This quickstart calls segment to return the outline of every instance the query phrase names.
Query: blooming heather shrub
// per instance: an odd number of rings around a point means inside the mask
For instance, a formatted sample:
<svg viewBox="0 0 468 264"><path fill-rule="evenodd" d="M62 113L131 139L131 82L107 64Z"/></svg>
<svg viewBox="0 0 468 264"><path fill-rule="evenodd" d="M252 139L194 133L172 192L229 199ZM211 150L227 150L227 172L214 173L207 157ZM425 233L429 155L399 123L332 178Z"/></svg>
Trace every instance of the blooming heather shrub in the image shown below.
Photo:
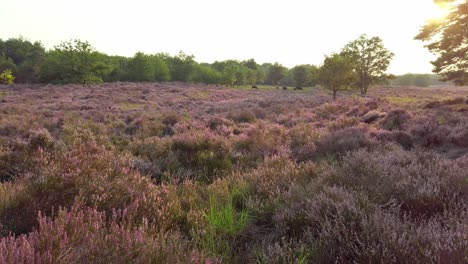
<svg viewBox="0 0 468 264"><path fill-rule="evenodd" d="M232 125L230 121L226 119L219 117L214 117L208 120L208 126L210 129L211 130L216 130L221 127L224 126L230 126Z"/></svg>
<svg viewBox="0 0 468 264"><path fill-rule="evenodd" d="M262 160L266 157L278 154L283 154L289 150L285 147L287 143L286 132L282 126L263 123L256 124L258 125L253 125L245 129L243 133L234 139L234 152L236 156L240 161L241 164L249 166L254 166L257 162Z"/></svg>
<svg viewBox="0 0 468 264"><path fill-rule="evenodd" d="M341 130L346 128L355 126L359 124L360 123L359 119L358 119L354 117L348 117L340 116L335 120L330 122L328 126L328 129L331 131L336 131Z"/></svg>
<svg viewBox="0 0 468 264"><path fill-rule="evenodd" d="M323 119L328 120L333 119L341 113L348 111L348 106L344 104L340 104L336 102L334 103L326 103L314 109L314 113L321 119Z"/></svg>
<svg viewBox="0 0 468 264"><path fill-rule="evenodd" d="M395 131L379 130L377 131L371 131L370 136L378 140L378 141L387 142L394 142L399 144L406 149L411 149L414 145L412 136L407 133L404 131Z"/></svg>
<svg viewBox="0 0 468 264"><path fill-rule="evenodd" d="M271 243L270 241L263 241L255 250L255 259L256 263L265 264L300 263L307 263L308 253L306 247L303 243L299 242L289 241L284 240L280 242Z"/></svg>
<svg viewBox="0 0 468 264"><path fill-rule="evenodd" d="M199 173L199 179L208 181L212 181L216 177L219 172L229 171L232 167L232 163L230 155L230 146L228 143L217 136L208 132L203 134L190 134L179 135L173 138L172 149L176 154L180 163L184 166Z"/></svg>
<svg viewBox="0 0 468 264"><path fill-rule="evenodd" d="M465 103L465 98L461 97L454 97L456 98L447 99L442 101L442 104L446 105L463 104Z"/></svg>
<svg viewBox="0 0 468 264"><path fill-rule="evenodd" d="M218 136L209 131L204 131L201 133L191 133L178 134L170 138L147 140L138 144L134 148L134 155L148 159L151 163L157 164L156 171L151 172L151 176L160 180L161 173L167 172L172 174L184 170L192 171L190 178L209 182L222 174L230 171L232 167L232 160L230 152L230 144L222 139ZM145 170L140 167L140 171L145 172ZM183 178L178 180L184 180Z"/></svg>
<svg viewBox="0 0 468 264"><path fill-rule="evenodd" d="M264 164L243 176L250 187L251 196L255 198L254 202L263 203L261 204L252 205L252 210L259 210L255 207L268 207L281 201L292 186L307 181L316 176L315 165L312 163L305 163L297 164L288 159L288 157L276 156L265 159Z"/></svg>
<svg viewBox="0 0 468 264"><path fill-rule="evenodd" d="M53 148L54 146L54 140L47 129L40 129L38 130L34 130L29 132L27 136L28 144L28 148L31 150L36 150L40 148L44 150L49 150Z"/></svg>
<svg viewBox="0 0 468 264"><path fill-rule="evenodd" d="M292 194L292 199L286 200L286 206L278 209L273 216L273 220L279 237L302 239L306 232L312 232L316 234L320 233L322 225L326 224L326 219L345 218L350 225L357 224L358 222L361 209L358 205L358 201L353 194L341 188L335 187L332 188L326 187L320 193L308 193L304 199L299 200Z"/></svg>
<svg viewBox="0 0 468 264"><path fill-rule="evenodd" d="M411 117L409 113L407 111L403 110L391 110L393 111L388 112L384 119L380 122L380 126L384 129L391 130L402 130L404 125Z"/></svg>
<svg viewBox="0 0 468 264"><path fill-rule="evenodd" d="M450 141L450 127L440 124L441 120L434 116L430 116L418 120L412 124L409 130L411 135L412 135L416 144L425 147L434 147L442 145Z"/></svg>
<svg viewBox="0 0 468 264"><path fill-rule="evenodd" d="M361 117L362 122L370 124L379 119L385 116L385 113L382 113L378 111L374 110L367 112L362 118Z"/></svg>
<svg viewBox="0 0 468 264"><path fill-rule="evenodd" d="M301 202L295 202L282 209L278 210L273 219L279 237L294 238L299 240L306 249L307 261L313 263L332 263L336 262L345 263L353 262L360 263L372 263L384 260L393 263L463 263L463 251L467 244L463 237L463 233L466 228L461 220L467 213L463 211L462 216L447 216L442 219L433 220L417 223L405 217L402 218L398 208L391 203L384 205L385 209L372 203L363 194L353 193L337 187L325 187L319 194L308 194L306 199Z"/></svg>
<svg viewBox="0 0 468 264"><path fill-rule="evenodd" d="M177 222L176 218L179 210L178 202L167 188L154 186L149 179L141 176L131 171L131 161L127 158L117 156L113 153L98 146L93 142L76 144L74 149L58 157L53 157L46 153L40 157L41 165L36 172L23 179L18 184L24 186L20 192L16 193L12 203L6 204L0 214L0 219L6 228L15 233L23 233L31 230L36 224L34 215L39 211L49 215L60 206L69 207L77 200L81 201L86 205L95 207L101 211L110 211L126 207L128 213L134 216L134 221L139 222L143 221L143 217L160 229L166 229ZM160 220L164 218L176 220L166 222Z"/></svg>
<svg viewBox="0 0 468 264"><path fill-rule="evenodd" d="M365 104L365 106L372 110L376 110L379 106L379 104L381 104L385 102L380 98L376 98L378 99L372 99L368 100Z"/></svg>
<svg viewBox="0 0 468 264"><path fill-rule="evenodd" d="M209 260L194 249L190 248L184 240L176 234L167 234L161 233L151 236L144 224L137 229L124 227L112 217L108 217L104 214L93 209L74 206L69 210L60 209L55 219L51 219L39 213L39 228L30 234L17 237L5 237L0 240L0 263L201 263Z"/></svg>
<svg viewBox="0 0 468 264"><path fill-rule="evenodd" d="M296 126L289 131L290 145L291 153L295 160L300 161L305 161L309 159L313 156L316 151L316 144L319 140L322 135L320 131L307 124L303 124Z"/></svg>
<svg viewBox="0 0 468 264"><path fill-rule="evenodd" d="M362 148L369 148L376 144L367 134L367 127L351 127L345 129L334 132L328 135L323 137L316 145L316 152L309 158L315 159L329 156L334 157L344 154L349 151L350 151Z"/></svg>
<svg viewBox="0 0 468 264"><path fill-rule="evenodd" d="M427 104L425 104L424 108L426 109L430 109L439 107L443 104L439 101L432 101L428 102Z"/></svg>
<svg viewBox="0 0 468 264"><path fill-rule="evenodd" d="M241 111L230 112L227 116L227 118L232 120L237 123L250 123L254 122L256 118L255 113L249 110L239 110Z"/></svg>
<svg viewBox="0 0 468 264"><path fill-rule="evenodd" d="M389 210L377 209L372 212L365 213L361 210L354 211L351 207L344 207L338 206L336 212L322 220L318 235L310 228L306 233L303 242L311 244L310 262L317 263L330 263L334 262L345 263L374 263L383 261L391 263L464 263L466 256L464 251L467 245L463 235L466 229L460 219L452 218L445 220L430 221L417 224L406 218L401 219L397 209Z"/></svg>
<svg viewBox="0 0 468 264"><path fill-rule="evenodd" d="M0 182L13 180L25 173L37 171L38 161L37 156L43 151L49 151L54 150L55 144L49 132L45 129L31 130L24 138L17 138L11 141L8 147L4 148L0 153Z"/></svg>
<svg viewBox="0 0 468 264"><path fill-rule="evenodd" d="M450 130L449 138L452 143L458 146L464 147L468 147L468 120L464 123L462 123L458 124L451 129Z"/></svg>
<svg viewBox="0 0 468 264"><path fill-rule="evenodd" d="M164 113L162 117L162 123L169 126L174 126L178 121L179 123L180 118L178 114L174 112L167 112L169 113Z"/></svg>
<svg viewBox="0 0 468 264"><path fill-rule="evenodd" d="M391 201L397 201L402 211L415 218L428 218L448 212L458 212L468 198L465 168L459 166L456 162L445 160L435 154L418 150L409 152L396 148L389 150L377 150L373 151L359 150L344 157L341 166L330 169L327 181L331 184L357 189L365 192L373 202L383 205Z"/></svg>

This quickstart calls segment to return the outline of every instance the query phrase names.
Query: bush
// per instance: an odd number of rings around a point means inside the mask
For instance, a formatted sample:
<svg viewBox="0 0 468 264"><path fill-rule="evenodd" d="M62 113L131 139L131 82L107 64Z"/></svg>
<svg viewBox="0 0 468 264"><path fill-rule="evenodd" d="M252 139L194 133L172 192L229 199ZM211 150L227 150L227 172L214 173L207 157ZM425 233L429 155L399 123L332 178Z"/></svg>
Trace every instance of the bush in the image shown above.
<svg viewBox="0 0 468 264"><path fill-rule="evenodd" d="M0 83L9 84L13 84L15 79L15 78L12 73L11 69L7 69L0 73Z"/></svg>
<svg viewBox="0 0 468 264"><path fill-rule="evenodd" d="M164 230L172 227L167 225L177 224L177 216L179 208L177 199L167 200L173 194L167 188L154 186L149 179L131 171L131 161L125 157L121 157L96 145L92 142L76 143L73 149L59 156L52 156L48 153L39 156L39 160L34 171L27 177L16 183L23 188L15 194L10 203L0 206L0 220L4 227L13 233L20 234L31 231L33 227L37 226L35 216L39 210L46 216L52 215L58 207L70 207L76 200L81 201L84 205L96 207L100 211L110 213L115 209L126 209L128 214L132 216L135 222L141 222L145 221L156 228ZM172 218L173 221L166 222L158 221L162 218Z"/></svg>
<svg viewBox="0 0 468 264"><path fill-rule="evenodd" d="M150 235L151 233L145 226L141 226L137 229L126 226L119 221L120 217L118 212L112 216L107 215L90 208L84 208L75 204L70 210L60 209L55 219L49 218L40 213L38 218L39 228L28 235L4 237L0 241L0 263L54 263L61 262L70 263L74 262L85 263L176 263L201 262L209 260L199 252L187 245L186 241L176 234L169 234L159 233L154 236Z"/></svg>
<svg viewBox="0 0 468 264"><path fill-rule="evenodd" d="M232 167L232 163L233 159L230 152L230 144L210 132L192 134L186 133L182 134L178 134L170 138L158 139L148 139L135 145L133 151L136 156L147 160L154 165L154 171L149 173L151 177L160 182L165 174L173 180L180 181L191 179L210 182L230 171ZM148 172L145 168L139 167L141 172ZM141 165L146 164L140 162Z"/></svg>
<svg viewBox="0 0 468 264"><path fill-rule="evenodd" d="M336 157L346 153L346 152L363 148L367 148L375 145L375 142L368 137L366 128L352 127L348 128L334 132L322 138L316 145L316 152L310 157L314 159L326 157Z"/></svg>
<svg viewBox="0 0 468 264"><path fill-rule="evenodd" d="M237 123L251 123L255 121L256 117L254 113L252 111L248 110L241 110L238 112L230 112L227 117L227 118L232 120Z"/></svg>
<svg viewBox="0 0 468 264"><path fill-rule="evenodd" d="M384 119L381 121L380 126L385 129L390 130L402 130L404 125L410 118L410 116L407 111L403 110L393 110L389 112L388 112Z"/></svg>
<svg viewBox="0 0 468 264"><path fill-rule="evenodd" d="M22 138L18 138L11 141L9 145L4 151L0 152L0 182L14 180L29 173L33 173L39 170L38 166L39 166L43 151L50 151L54 149L55 144L48 130L44 129L39 129L37 130L31 130Z"/></svg>
<svg viewBox="0 0 468 264"><path fill-rule="evenodd" d="M463 169L454 162L444 160L435 154L418 150L409 152L396 148L388 150L377 150L373 151L359 150L344 157L341 165L329 170L330 175L327 180L332 184L360 190L365 192L370 200L380 205L395 201L399 204L402 211L415 218L428 218L438 215L443 215L447 212L457 212L468 194L464 191L468 184L463 182L466 174Z"/></svg>

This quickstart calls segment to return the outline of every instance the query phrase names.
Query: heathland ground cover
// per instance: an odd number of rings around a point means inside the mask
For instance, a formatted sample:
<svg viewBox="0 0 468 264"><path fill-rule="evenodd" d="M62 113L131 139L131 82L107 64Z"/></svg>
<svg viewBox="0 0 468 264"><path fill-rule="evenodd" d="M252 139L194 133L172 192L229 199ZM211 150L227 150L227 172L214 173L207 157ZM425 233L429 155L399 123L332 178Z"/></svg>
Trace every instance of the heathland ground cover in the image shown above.
<svg viewBox="0 0 468 264"><path fill-rule="evenodd" d="M465 87L402 88L390 87L370 88L367 97L359 97L347 92L339 93L335 102L328 92L317 88L300 91L269 89L236 89L179 83L117 83L96 85L28 85L0 86L0 263L366 263L466 263L468 259L467 224L468 173L468 93Z"/></svg>

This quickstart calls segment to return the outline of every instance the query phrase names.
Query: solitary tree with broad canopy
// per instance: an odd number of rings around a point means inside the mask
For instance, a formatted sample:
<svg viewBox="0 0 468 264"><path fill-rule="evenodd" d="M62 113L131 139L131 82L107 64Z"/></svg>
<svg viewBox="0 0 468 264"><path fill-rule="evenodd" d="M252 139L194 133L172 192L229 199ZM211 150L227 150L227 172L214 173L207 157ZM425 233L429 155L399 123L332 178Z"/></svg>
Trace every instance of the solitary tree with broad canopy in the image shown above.
<svg viewBox="0 0 468 264"><path fill-rule="evenodd" d="M451 5L451 12L443 19L438 19L430 21L420 29L420 33L415 37L418 40L429 42L426 46L430 51L438 56L436 60L431 62L434 66L433 72L441 75L443 81L452 81L458 85L464 85L468 83L468 1L439 0L435 0L436 3L447 3Z"/></svg>
<svg viewBox="0 0 468 264"><path fill-rule="evenodd" d="M324 88L329 90L333 92L333 98L335 101L337 92L347 90L352 86L352 84L356 79L356 74L354 70L353 60L351 57L345 56L335 53L331 55L326 57L323 64L318 72L318 78L320 83Z"/></svg>
<svg viewBox="0 0 468 264"><path fill-rule="evenodd" d="M357 39L347 44L341 51L341 55L351 57L353 62L357 77L355 85L358 86L362 95L366 95L370 85L382 83L393 77L393 76L385 73L394 54L384 47L382 39L375 37L369 38L364 34Z"/></svg>

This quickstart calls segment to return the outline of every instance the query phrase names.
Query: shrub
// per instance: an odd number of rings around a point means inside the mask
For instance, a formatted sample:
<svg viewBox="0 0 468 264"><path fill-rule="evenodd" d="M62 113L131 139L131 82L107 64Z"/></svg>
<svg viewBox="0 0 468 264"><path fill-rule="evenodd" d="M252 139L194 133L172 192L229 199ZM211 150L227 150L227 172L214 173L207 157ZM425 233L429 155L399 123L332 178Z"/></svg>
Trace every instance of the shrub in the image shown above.
<svg viewBox="0 0 468 264"><path fill-rule="evenodd" d="M375 142L368 137L366 128L350 127L352 128L348 128L334 132L322 138L316 145L316 149L315 153L310 157L314 159L324 157L336 157L350 151L362 148L366 148L375 145Z"/></svg>
<svg viewBox="0 0 468 264"><path fill-rule="evenodd" d="M241 111L231 112L229 113L227 117L227 118L232 120L237 123L250 123L254 122L256 118L255 113L249 110L239 110Z"/></svg>
<svg viewBox="0 0 468 264"><path fill-rule="evenodd" d="M281 126L275 125L271 125L263 123L259 123L258 125L251 126L234 140L234 151L237 155L240 163L247 166L253 166L266 157L278 154L282 154L289 151L286 147L286 131Z"/></svg>
<svg viewBox="0 0 468 264"><path fill-rule="evenodd" d="M28 232L37 225L35 217L37 211L41 211L49 217L58 206L69 207L77 200L81 201L86 205L95 207L101 211L109 213L114 209L126 209L132 216L135 222L142 222L144 218L157 229L168 229L173 224L177 224L177 218L179 207L177 199L168 198L173 195L167 188L154 186L149 179L132 172L130 159L123 157L115 156L115 154L100 147L91 142L85 143L76 143L73 150L65 153L61 156L52 156L46 152L40 156L35 171L17 183L22 186L21 191L15 193L11 203L5 204L0 212L0 220L8 230L18 234ZM159 221L163 218L172 219L172 221Z"/></svg>
<svg viewBox="0 0 468 264"><path fill-rule="evenodd" d="M255 210L261 209L262 206L268 207L281 201L288 192L292 186L305 182L316 176L316 169L313 163L306 163L296 164L286 157L274 156L266 159L263 165L246 174L242 177L249 183L251 195L257 198L257 201L263 203L251 207Z"/></svg>
<svg viewBox="0 0 468 264"><path fill-rule="evenodd" d="M389 112L388 112L384 119L381 121L380 126L385 129L390 130L402 130L404 125L410 118L410 116L408 112L404 110L393 110Z"/></svg>
<svg viewBox="0 0 468 264"><path fill-rule="evenodd" d="M385 116L385 114L375 110L373 110L367 113L361 118L362 122L370 124L379 119Z"/></svg>
<svg viewBox="0 0 468 264"><path fill-rule="evenodd" d="M372 131L371 136L380 141L387 142L394 142L399 144L406 149L411 149L414 145L414 144L412 136L407 133L403 131L396 131L378 130L380 131L373 132Z"/></svg>
<svg viewBox="0 0 468 264"><path fill-rule="evenodd" d="M177 177L173 180L182 181L188 179L194 179L209 182L230 171L232 167L232 159L230 151L230 144L210 132L192 134L186 133L182 134L178 134L170 138L158 139L149 139L139 143L134 146L134 154L139 157L146 159L154 165L155 170L149 174L159 182L165 172L169 173L173 177ZM140 167L140 171L148 173L148 171ZM178 175L182 177L177 179Z"/></svg>
<svg viewBox="0 0 468 264"><path fill-rule="evenodd" d="M0 83L9 84L13 84L15 79L14 75L13 77L12 71L11 69L7 69L0 73Z"/></svg>
<svg viewBox="0 0 468 264"><path fill-rule="evenodd" d="M124 263L128 262L139 263L200 263L207 260L201 253L192 248L177 234L168 234L160 233L155 236L151 236L146 227L142 226L137 229L125 227L118 222L118 217L106 215L93 209L74 205L70 210L60 209L56 219L49 218L40 213L38 218L39 228L28 235L5 237L0 240L0 263L53 263L62 262L69 263L73 262L86 263Z"/></svg>
<svg viewBox="0 0 468 264"><path fill-rule="evenodd" d="M408 152L395 147L388 150L359 150L344 157L342 165L329 170L330 175L327 180L332 184L360 190L365 192L371 201L381 205L394 201L398 202L402 211L415 218L428 218L448 212L458 211L467 195L465 189L467 184L462 182L465 174L463 169L454 162L444 160L435 154L418 150Z"/></svg>
<svg viewBox="0 0 468 264"><path fill-rule="evenodd" d="M23 138L19 138L12 140L7 148L0 152L0 182L14 180L23 175L28 173L32 173L38 170L37 166L39 166L41 153L44 151L50 151L54 149L55 144L49 132L45 129L40 129L36 130L30 130Z"/></svg>
<svg viewBox="0 0 468 264"><path fill-rule="evenodd" d="M169 126L174 126L179 120L180 119L178 114L173 112L169 112L171 113L165 113L162 117L162 123Z"/></svg>
<svg viewBox="0 0 468 264"><path fill-rule="evenodd" d="M443 219L431 220L427 222L415 222L401 215L398 208L389 203L382 207L377 206L368 200L365 195L350 192L345 189L336 187L325 187L322 191L316 194L308 194L306 199L301 202L295 202L280 210L274 216L275 229L279 232L278 237L282 237L287 241L291 238L298 239L302 245L307 245L303 254L308 262L315 263L332 263L336 262L345 263L351 262L364 263L371 263L388 260L394 263L426 263L430 262L457 263L462 263L463 249L466 245L462 235L464 227L459 217L447 216ZM286 252L285 258L291 253Z"/></svg>

